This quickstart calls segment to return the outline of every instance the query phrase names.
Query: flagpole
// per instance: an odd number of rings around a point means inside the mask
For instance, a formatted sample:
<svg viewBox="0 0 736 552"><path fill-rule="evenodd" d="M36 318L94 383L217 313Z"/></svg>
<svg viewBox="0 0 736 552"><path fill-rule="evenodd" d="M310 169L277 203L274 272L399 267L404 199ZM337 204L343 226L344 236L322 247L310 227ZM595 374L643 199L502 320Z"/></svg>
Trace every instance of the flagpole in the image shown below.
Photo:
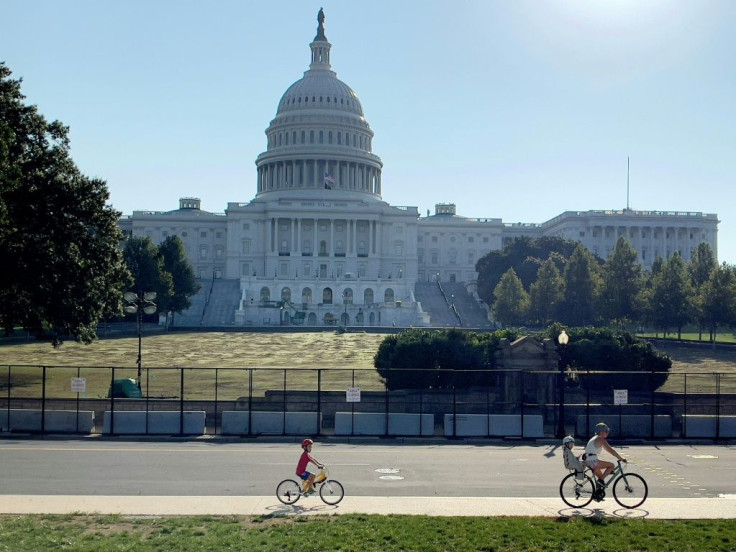
<svg viewBox="0 0 736 552"><path fill-rule="evenodd" d="M629 198L630 188L629 186L630 182L629 178L630 164L630 158L631 157L627 156L627 198L626 207L628 211L630 208Z"/></svg>

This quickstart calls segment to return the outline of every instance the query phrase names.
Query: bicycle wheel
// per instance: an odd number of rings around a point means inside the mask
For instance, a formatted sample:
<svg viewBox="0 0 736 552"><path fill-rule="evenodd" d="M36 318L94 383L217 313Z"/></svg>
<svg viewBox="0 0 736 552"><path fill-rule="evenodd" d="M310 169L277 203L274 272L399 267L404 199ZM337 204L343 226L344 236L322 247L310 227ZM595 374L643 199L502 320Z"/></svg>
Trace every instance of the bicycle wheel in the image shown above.
<svg viewBox="0 0 736 552"><path fill-rule="evenodd" d="M565 503L573 508L577 508L586 506L592 501L595 488L593 480L588 476L578 479L575 473L571 473L563 479L560 485L560 496Z"/></svg>
<svg viewBox="0 0 736 552"><path fill-rule="evenodd" d="M320 487L319 493L321 498L326 504L333 505L337 504L344 498L344 489L341 483L335 480L326 480Z"/></svg>
<svg viewBox="0 0 736 552"><path fill-rule="evenodd" d="M287 479L278 484L276 491L276 495L279 501L285 504L290 505L296 503L300 496L300 486L295 480Z"/></svg>
<svg viewBox="0 0 736 552"><path fill-rule="evenodd" d="M648 493L648 488L647 484L643 478L637 474L631 473L627 473L618 477L614 483L613 488L613 495L616 501L624 508L631 509L638 507L646 500Z"/></svg>

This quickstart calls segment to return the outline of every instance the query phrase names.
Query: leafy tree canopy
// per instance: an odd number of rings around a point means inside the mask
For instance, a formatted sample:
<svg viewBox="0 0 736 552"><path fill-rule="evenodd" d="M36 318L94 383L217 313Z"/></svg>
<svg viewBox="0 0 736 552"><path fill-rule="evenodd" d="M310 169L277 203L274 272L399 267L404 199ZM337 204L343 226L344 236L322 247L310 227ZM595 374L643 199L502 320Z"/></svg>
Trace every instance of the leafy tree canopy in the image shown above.
<svg viewBox="0 0 736 552"><path fill-rule="evenodd" d="M18 326L38 334L51 333L57 346L67 334L79 342L90 343L96 336L96 325L105 317L119 314L122 310L122 292L131 279L118 246L123 236L117 224L120 213L108 206L109 194L105 181L85 177L70 158L68 129L57 121L49 123L34 106L25 105L20 80L12 80L10 70L0 62L0 267L0 315L6 335Z"/></svg>
<svg viewBox="0 0 736 552"><path fill-rule="evenodd" d="M529 290L531 284L536 280L538 268L545 260L552 258L558 270L563 273L566 259L570 258L578 243L556 237L543 237L536 239L522 237L514 240L500 251L491 251L476 262L476 269L479 273L478 280L478 290L479 296L490 304L494 303L493 292L504 274L512 267L521 280L525 290Z"/></svg>

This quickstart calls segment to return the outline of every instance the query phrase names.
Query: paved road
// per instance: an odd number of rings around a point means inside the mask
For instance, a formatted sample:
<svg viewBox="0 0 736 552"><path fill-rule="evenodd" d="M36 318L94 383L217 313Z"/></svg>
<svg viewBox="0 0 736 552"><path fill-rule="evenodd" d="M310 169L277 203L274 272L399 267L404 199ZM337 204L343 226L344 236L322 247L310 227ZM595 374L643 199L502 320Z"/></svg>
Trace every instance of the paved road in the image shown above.
<svg viewBox="0 0 736 552"><path fill-rule="evenodd" d="M299 443L273 443L253 441L210 440L149 442L92 439L76 440L32 440L4 439L0 442L0 493L40 495L116 495L271 496L278 481L292 476L300 451ZM317 442L312 453L330 467L331 476L342 481L352 496L525 497L557 497L559 482L565 474L560 448L554 445L505 444L484 445L452 444L403 445L390 442L383 444L354 444ZM651 498L697 498L736 495L736 445L662 445L619 446L622 453L630 459L629 470L639 472L648 481Z"/></svg>

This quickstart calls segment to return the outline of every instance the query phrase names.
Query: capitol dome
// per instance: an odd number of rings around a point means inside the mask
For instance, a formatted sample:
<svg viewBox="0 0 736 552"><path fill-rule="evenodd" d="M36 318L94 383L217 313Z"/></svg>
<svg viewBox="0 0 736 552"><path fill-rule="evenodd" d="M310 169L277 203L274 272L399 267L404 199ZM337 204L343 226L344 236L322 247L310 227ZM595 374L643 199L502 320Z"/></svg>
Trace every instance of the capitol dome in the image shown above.
<svg viewBox="0 0 736 552"><path fill-rule="evenodd" d="M267 150L256 158L258 174L257 197L276 195L280 197L292 195L290 191L299 190L302 196L305 190L329 190L336 194L349 192L351 196L380 198L382 161L372 151L373 132L364 117L363 107L356 93L337 77L330 64L330 45L324 33L324 12L319 10L317 34L310 45L311 57L309 68L300 79L291 85L281 97L275 117L266 130Z"/></svg>

